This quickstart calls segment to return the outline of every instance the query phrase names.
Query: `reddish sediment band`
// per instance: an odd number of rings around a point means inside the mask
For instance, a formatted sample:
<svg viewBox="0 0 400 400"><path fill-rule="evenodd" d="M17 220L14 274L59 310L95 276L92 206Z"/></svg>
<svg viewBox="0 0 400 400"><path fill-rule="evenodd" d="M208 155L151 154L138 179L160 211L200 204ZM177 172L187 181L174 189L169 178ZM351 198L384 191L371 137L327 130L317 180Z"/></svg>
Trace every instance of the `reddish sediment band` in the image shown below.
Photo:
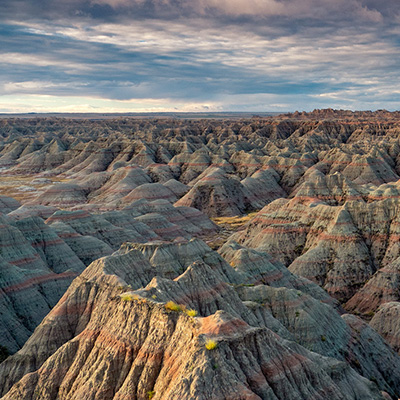
<svg viewBox="0 0 400 400"><path fill-rule="evenodd" d="M21 283L6 287L2 288L3 292L7 294L20 291L25 290L36 285L39 285L46 282L54 280L72 279L78 275L76 272L69 271L58 274L53 273L31 278Z"/></svg>

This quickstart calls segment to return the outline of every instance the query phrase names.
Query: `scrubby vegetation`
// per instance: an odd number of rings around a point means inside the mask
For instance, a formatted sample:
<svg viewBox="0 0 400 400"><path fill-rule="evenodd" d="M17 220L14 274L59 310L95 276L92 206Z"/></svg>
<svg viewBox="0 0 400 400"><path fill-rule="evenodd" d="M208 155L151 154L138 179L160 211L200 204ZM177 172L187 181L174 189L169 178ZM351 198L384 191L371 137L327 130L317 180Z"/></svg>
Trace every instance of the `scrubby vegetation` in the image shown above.
<svg viewBox="0 0 400 400"><path fill-rule="evenodd" d="M197 311L193 309L189 309L185 311L188 316L193 317L197 316Z"/></svg>
<svg viewBox="0 0 400 400"><path fill-rule="evenodd" d="M209 350L213 350L217 348L218 346L217 342L211 339L208 339L205 344L206 349Z"/></svg>
<svg viewBox="0 0 400 400"><path fill-rule="evenodd" d="M121 296L122 301L126 301L126 302L135 300L139 300L139 296L135 294L130 294L126 293Z"/></svg>
<svg viewBox="0 0 400 400"><path fill-rule="evenodd" d="M170 301L166 303L165 306L166 309L169 310L177 312L181 312L182 310L182 309L181 305L179 305L173 302L174 301Z"/></svg>

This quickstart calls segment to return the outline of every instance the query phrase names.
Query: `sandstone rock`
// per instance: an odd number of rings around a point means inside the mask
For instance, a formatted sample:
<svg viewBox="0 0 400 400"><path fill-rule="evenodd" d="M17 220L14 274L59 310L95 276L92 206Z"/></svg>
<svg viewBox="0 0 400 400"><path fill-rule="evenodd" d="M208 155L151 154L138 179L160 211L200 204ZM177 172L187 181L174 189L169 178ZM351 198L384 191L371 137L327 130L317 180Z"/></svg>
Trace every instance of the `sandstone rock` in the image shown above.
<svg viewBox="0 0 400 400"><path fill-rule="evenodd" d="M80 321L87 324L64 333L65 344L55 351L47 351L47 360L33 358L32 347L35 342L34 335L25 347L26 353L20 352L1 365L0 370L14 370L6 378L0 373L5 390L21 376L21 368L35 371L27 374L8 391L3 398L29 398L33 393L50 399L56 396L73 398L92 396L102 397L135 395L143 399L150 390L160 398L194 398L204 396L230 399L235 392L237 398L278 398L306 399L311 395L321 399L328 395L337 399L361 397L383 399L375 386L357 374L343 362L311 353L299 346L283 340L266 328L252 327L236 315L240 315L241 303L223 302L224 290L228 299L235 294L226 284L222 292L217 287L218 278L204 263L194 264L176 281L153 280L144 291L130 292L136 298L126 301L114 297L118 290L118 285L138 285L142 279L149 279L152 267L141 259L137 250L127 250L120 254L93 263L73 284L66 295L46 319L55 318L50 326L45 320L35 334L57 324L64 324L62 314L75 319L74 327ZM213 310L206 307L202 312L210 315L205 318L194 318L168 309L163 302L143 297L140 293L150 295L154 292L162 298L168 294L178 295L190 305L205 305L204 290L209 290L201 281L218 291L219 301L210 293L207 298L213 307L219 303L232 308L233 316L223 310L211 315ZM90 287L98 287L91 313L90 320L81 311L76 314L62 312L62 308L76 299L81 288L90 293ZM207 350L204 345L209 337L217 342L216 350ZM277 364L285 376L292 376L291 383L285 378L276 379ZM128 259L132 260L139 269L135 270ZM167 379L172 370L174 379ZM211 383L215 380L221 383L216 386ZM130 357L128 362L117 362ZM48 337L41 332L40 339ZM89 304L86 294L84 304Z"/></svg>

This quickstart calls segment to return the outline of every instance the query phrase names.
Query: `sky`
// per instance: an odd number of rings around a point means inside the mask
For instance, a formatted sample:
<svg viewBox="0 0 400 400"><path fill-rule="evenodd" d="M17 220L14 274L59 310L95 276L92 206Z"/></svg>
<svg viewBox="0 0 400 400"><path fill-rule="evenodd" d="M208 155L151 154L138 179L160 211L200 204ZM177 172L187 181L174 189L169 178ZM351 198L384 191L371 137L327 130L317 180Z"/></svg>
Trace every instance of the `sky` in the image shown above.
<svg viewBox="0 0 400 400"><path fill-rule="evenodd" d="M188 111L192 112L233 111L284 112L328 107L353 110L400 109L400 0L0 0L0 113L39 112L140 112Z"/></svg>

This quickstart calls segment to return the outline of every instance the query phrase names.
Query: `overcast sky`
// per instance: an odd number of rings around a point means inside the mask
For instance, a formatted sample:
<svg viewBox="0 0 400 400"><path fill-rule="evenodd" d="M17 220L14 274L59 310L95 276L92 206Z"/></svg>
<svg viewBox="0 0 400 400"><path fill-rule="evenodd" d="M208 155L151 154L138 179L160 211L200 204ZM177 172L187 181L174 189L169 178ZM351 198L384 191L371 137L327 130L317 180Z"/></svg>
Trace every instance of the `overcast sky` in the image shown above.
<svg viewBox="0 0 400 400"><path fill-rule="evenodd" d="M289 111L331 107L349 109L400 109L400 0L0 0L0 112L32 112L51 111L68 112L167 111Z"/></svg>

